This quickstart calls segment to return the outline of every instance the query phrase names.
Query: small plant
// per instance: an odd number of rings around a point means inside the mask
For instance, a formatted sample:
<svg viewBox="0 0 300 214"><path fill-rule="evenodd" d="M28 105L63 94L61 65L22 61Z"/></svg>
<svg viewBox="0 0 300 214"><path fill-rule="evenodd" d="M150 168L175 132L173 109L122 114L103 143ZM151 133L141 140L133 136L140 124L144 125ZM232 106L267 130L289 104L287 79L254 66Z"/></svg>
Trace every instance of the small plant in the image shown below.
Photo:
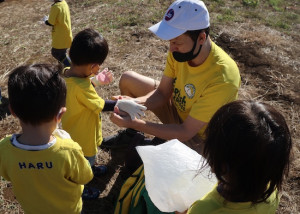
<svg viewBox="0 0 300 214"><path fill-rule="evenodd" d="M219 3L217 4L224 5L225 4L223 0L214 0L212 1Z"/></svg>
<svg viewBox="0 0 300 214"><path fill-rule="evenodd" d="M218 21L222 22L231 21L235 20L235 16L233 11L228 8L224 9L223 8L220 12L222 13L218 15L217 16Z"/></svg>
<svg viewBox="0 0 300 214"><path fill-rule="evenodd" d="M283 11L282 7L281 9L280 6L282 6L282 2L283 4L282 0L269 0L269 4L277 11Z"/></svg>
<svg viewBox="0 0 300 214"><path fill-rule="evenodd" d="M259 0L241 0L243 1L243 5L248 6L255 7L259 4Z"/></svg>
<svg viewBox="0 0 300 214"><path fill-rule="evenodd" d="M287 30L291 29L290 28L290 27L287 23L280 21L278 22L277 22L275 26L277 26L282 29Z"/></svg>

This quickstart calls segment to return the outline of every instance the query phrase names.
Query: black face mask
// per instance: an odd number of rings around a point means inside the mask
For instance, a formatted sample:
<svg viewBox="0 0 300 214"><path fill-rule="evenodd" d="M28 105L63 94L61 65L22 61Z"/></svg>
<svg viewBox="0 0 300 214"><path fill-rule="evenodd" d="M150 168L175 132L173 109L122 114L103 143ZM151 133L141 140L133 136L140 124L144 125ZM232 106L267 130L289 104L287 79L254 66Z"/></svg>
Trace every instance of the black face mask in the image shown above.
<svg viewBox="0 0 300 214"><path fill-rule="evenodd" d="M191 51L185 53L175 52L172 53L175 60L179 62L184 62L192 60L198 56L201 50L202 46L201 44L198 51L195 55L193 53L196 47L197 43L197 40L194 44L194 45Z"/></svg>

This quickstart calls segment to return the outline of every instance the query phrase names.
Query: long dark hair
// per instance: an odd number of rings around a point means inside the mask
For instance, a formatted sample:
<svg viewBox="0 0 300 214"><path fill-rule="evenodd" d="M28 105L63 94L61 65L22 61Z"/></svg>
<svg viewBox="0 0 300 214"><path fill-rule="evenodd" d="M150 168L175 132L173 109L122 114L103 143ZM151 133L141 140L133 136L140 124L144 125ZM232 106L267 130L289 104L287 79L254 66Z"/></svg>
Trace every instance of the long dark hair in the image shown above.
<svg viewBox="0 0 300 214"><path fill-rule="evenodd" d="M253 101L236 101L225 105L218 110L212 118L208 125L205 133L206 135L204 150L204 155L223 188L224 191L222 195L229 201L249 201L254 204L264 201L273 193L275 189L281 190L283 178L288 173L292 143L290 133L284 117L275 109L269 105Z"/></svg>

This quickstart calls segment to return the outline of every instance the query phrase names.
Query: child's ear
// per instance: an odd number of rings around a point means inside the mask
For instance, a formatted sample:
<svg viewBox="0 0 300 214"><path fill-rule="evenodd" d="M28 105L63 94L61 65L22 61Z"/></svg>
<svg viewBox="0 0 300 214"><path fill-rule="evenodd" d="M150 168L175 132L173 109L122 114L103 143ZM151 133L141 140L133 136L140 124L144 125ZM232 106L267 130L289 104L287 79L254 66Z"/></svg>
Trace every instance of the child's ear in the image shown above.
<svg viewBox="0 0 300 214"><path fill-rule="evenodd" d="M67 108L66 107L62 107L56 117L57 122L59 123L61 121L62 115L66 112Z"/></svg>
<svg viewBox="0 0 300 214"><path fill-rule="evenodd" d="M98 73L98 72L100 69L101 65L99 64L94 64L94 63L90 65L91 72L94 74Z"/></svg>

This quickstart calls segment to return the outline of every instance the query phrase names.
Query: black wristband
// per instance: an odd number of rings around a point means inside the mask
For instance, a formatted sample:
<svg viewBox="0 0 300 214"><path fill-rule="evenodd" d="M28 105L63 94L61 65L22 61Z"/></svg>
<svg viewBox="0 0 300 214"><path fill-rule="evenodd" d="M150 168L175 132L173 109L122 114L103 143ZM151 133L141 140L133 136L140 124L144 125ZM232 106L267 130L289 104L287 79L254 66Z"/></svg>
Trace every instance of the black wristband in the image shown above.
<svg viewBox="0 0 300 214"><path fill-rule="evenodd" d="M105 103L102 111L113 111L114 109L115 104L116 106L117 101L118 100L105 100Z"/></svg>
<svg viewBox="0 0 300 214"><path fill-rule="evenodd" d="M51 25L48 21L47 19L45 22L46 25L52 26L54 25Z"/></svg>

